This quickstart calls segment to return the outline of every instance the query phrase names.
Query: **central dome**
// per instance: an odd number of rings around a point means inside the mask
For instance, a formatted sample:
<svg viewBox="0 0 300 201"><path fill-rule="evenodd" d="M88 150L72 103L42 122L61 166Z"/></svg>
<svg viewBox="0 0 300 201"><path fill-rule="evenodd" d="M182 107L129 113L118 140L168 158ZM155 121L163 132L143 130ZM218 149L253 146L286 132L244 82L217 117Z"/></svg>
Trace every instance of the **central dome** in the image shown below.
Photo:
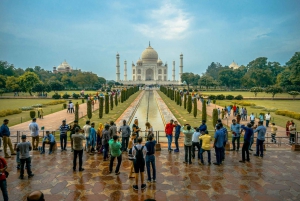
<svg viewBox="0 0 300 201"><path fill-rule="evenodd" d="M145 61L153 61L157 62L158 58L158 55L156 51L149 45L150 46L146 48L142 53L142 60Z"/></svg>

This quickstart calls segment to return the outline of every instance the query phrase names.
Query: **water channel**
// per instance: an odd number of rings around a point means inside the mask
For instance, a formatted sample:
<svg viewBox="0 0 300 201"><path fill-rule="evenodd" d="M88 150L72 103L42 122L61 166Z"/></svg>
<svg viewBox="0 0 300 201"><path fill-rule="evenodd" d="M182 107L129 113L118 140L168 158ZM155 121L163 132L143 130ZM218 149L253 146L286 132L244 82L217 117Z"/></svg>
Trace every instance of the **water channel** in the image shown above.
<svg viewBox="0 0 300 201"><path fill-rule="evenodd" d="M145 132L146 128L145 123L148 121L152 126L154 131L164 131L164 124L159 110L155 99L155 96L152 90L146 90L143 96L140 101L140 103L133 118L131 124L130 122L131 129L135 119L137 118L139 122L139 126L143 132L144 130ZM140 136L144 136L144 132L140 134ZM162 132L159 134L162 135Z"/></svg>

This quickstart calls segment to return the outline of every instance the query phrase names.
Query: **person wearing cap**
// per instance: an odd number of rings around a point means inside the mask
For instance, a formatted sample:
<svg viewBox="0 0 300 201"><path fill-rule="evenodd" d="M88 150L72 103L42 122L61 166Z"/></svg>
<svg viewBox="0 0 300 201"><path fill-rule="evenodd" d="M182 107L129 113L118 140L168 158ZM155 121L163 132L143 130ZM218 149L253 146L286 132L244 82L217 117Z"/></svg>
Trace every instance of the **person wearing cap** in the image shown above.
<svg viewBox="0 0 300 201"><path fill-rule="evenodd" d="M62 124L59 129L60 131L60 139L61 147L61 151L67 151L66 147L67 143L67 131L69 130L69 126L66 124L66 120L64 120L63 119Z"/></svg>
<svg viewBox="0 0 300 201"><path fill-rule="evenodd" d="M5 158L12 158L10 157L12 156L8 155L7 150L7 146L9 146L11 153L11 155L16 155L16 154L12 146L11 140L10 137L10 131L7 125L8 125L9 121L8 119L4 119L2 126L0 128L0 134L3 139L4 152Z"/></svg>
<svg viewBox="0 0 300 201"><path fill-rule="evenodd" d="M38 150L39 138L39 127L37 123L36 122L36 118L33 118L31 123L29 124L29 128L32 138L32 142L33 150Z"/></svg>
<svg viewBox="0 0 300 201"><path fill-rule="evenodd" d="M20 163L21 161L20 174L19 179L24 179L24 166L26 162L27 173L28 175L28 178L30 178L34 176L31 171L31 158L29 154L29 151L33 150L32 149L31 143L28 140L26 143L26 135L22 135L21 140L22 138L22 142L17 145L17 151L21 152L20 153Z"/></svg>
<svg viewBox="0 0 300 201"><path fill-rule="evenodd" d="M70 133L71 147L71 152L73 152L73 140L72 135L75 134L75 129L78 128L79 128L79 131L81 128L78 124L78 122L79 121L75 120L71 128L70 129L71 132Z"/></svg>
<svg viewBox="0 0 300 201"><path fill-rule="evenodd" d="M52 153L53 146L55 145L55 142L56 144L54 136L49 132L51 131L46 131L46 135L43 139L42 150L40 154L44 154L45 152L45 144L50 144L49 150L49 154L53 154Z"/></svg>

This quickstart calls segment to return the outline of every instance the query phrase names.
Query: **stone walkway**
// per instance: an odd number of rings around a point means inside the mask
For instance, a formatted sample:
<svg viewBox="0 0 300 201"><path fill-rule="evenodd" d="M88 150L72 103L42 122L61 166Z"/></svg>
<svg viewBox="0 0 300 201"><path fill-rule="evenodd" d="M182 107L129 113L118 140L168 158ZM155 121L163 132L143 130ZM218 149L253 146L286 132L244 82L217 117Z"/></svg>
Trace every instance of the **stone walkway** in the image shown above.
<svg viewBox="0 0 300 201"><path fill-rule="evenodd" d="M40 155L37 151L31 152L32 158L32 170L35 176L29 180L25 172L25 180L18 180L19 172L16 168L15 156L8 160L8 170L10 174L7 181L9 196L10 200L25 200L25 196L32 191L36 190L40 190L45 194L45 200L87 201L85 200L117 201L121 200L136 201L152 198L158 201L182 201L199 200L203 201L207 200L234 201L240 200L247 201L265 201L300 200L300 179L300 174L298 170L300 163L300 156L298 152L282 151L277 151L267 152L263 159L251 156L251 163L242 164L237 161L241 159L241 152L226 152L226 158L224 165L218 166L198 165L198 159L193 159L193 164L189 165L183 164L184 154L182 146L180 153L173 153L169 154L165 149L160 152L155 152L157 173L156 183L147 183L147 189L136 191L132 189L135 179L128 179L131 162L127 159L127 155L123 153L123 159L120 171L121 175L110 174L108 169L109 161L103 161L102 155L95 155L91 156L84 153L83 158L85 171L81 172L73 172L72 167L72 154L69 150L65 152L58 151L51 155ZM212 151L212 163L215 159ZM207 155L205 154L205 161L207 165ZM115 160L114 168L117 165ZM146 172L145 179L147 179Z"/></svg>

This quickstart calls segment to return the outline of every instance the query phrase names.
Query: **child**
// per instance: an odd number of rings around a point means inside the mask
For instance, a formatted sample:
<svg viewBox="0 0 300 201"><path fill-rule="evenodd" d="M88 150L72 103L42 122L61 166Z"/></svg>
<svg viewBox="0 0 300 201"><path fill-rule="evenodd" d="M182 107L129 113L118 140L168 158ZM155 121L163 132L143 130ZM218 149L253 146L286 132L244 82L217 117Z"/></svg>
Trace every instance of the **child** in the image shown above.
<svg viewBox="0 0 300 201"><path fill-rule="evenodd" d="M156 140L153 140L153 135L149 135L148 138L149 140L145 145L147 149L146 160L147 173L148 177L147 182L150 183L151 181L150 164L151 163L153 173L152 177L153 175L152 181L153 183L156 182L156 175L155 158L155 154L154 156L155 150Z"/></svg>
<svg viewBox="0 0 300 201"><path fill-rule="evenodd" d="M133 185L133 189L136 190L138 190L138 186L139 174L141 175L141 188L142 190L146 188L146 184L144 184L144 177L145 161L145 157L147 152L147 148L141 144L143 139L142 137L138 137L137 139L137 143L139 143L133 147L132 150L132 155L135 156L134 162L135 178L135 185Z"/></svg>
<svg viewBox="0 0 300 201"><path fill-rule="evenodd" d="M203 157L203 153L206 152L208 153L208 163L210 166L211 162L211 154L210 150L211 148L210 144L211 140L211 136L209 135L207 134L209 134L207 130L206 130L204 135L203 135L199 137L200 141L202 141L202 144L200 152L200 156L201 162L199 162L199 165L203 165L204 163Z"/></svg>
<svg viewBox="0 0 300 201"><path fill-rule="evenodd" d="M136 138L137 134L135 133L134 132L131 136L128 146L128 150L129 150L128 152L129 160L132 160L133 161L134 158L132 154L132 149L134 145L134 142ZM132 176L133 170L134 167L133 162L132 163L130 170L129 178L134 178L134 176Z"/></svg>
<svg viewBox="0 0 300 201"><path fill-rule="evenodd" d="M276 138L277 126L275 126L275 123L272 123L271 126L271 134L272 140L270 140L276 144Z"/></svg>

